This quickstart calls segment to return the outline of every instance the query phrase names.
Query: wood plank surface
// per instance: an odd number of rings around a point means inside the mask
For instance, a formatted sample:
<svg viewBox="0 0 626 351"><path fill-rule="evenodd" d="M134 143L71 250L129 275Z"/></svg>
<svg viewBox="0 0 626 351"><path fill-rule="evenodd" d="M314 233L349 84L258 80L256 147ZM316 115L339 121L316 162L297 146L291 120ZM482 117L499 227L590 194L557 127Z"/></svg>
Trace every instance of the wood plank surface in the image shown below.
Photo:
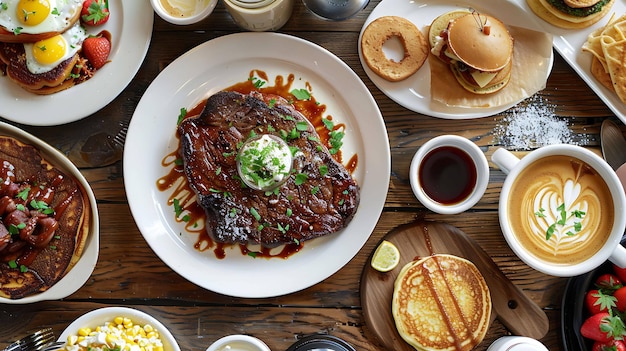
<svg viewBox="0 0 626 351"><path fill-rule="evenodd" d="M12 123L43 139L66 154L82 171L96 194L100 219L100 254L94 272L83 287L65 299L25 305L1 305L0 310L0 347L4 347L16 338L41 326L50 326L58 334L77 317L93 309L108 306L129 306L151 313L171 330L183 350L200 351L222 336L235 333L250 334L263 340L274 351L285 350L301 336L318 333L335 335L349 342L358 350L385 350L367 324L361 298L361 276L376 245L389 233L400 226L423 220L444 223L459 229L481 248L502 273L544 312L548 319L547 332L541 340L551 351L563 351L560 328L563 290L568 279L547 276L532 269L521 262L507 245L501 234L497 214L498 197L505 175L491 164L489 186L481 201L471 209L459 215L439 215L426 210L412 194L408 178L409 165L414 152L429 139L442 134L462 135L475 142L485 153L488 159L499 146L509 148L523 156L529 149L512 148L506 137L515 118L531 117L530 110L563 123L569 134L567 142L587 147L599 154L599 127L604 119L615 120L626 134L626 128L556 52L554 66L545 89L518 106L493 116L466 120L450 120L430 117L407 110L387 97L368 79L358 57L357 40L364 21L380 0L373 0L354 18L340 22L324 21L309 13L300 1L296 1L292 17L279 32L303 38L326 48L348 64L369 88L383 115L388 133L392 160L388 195L381 218L366 244L346 266L320 283L296 293L264 299L244 299L221 295L201 288L179 276L160 260L146 243L134 222L126 198L123 177L123 161L123 138L136 106L153 79L176 58L201 43L227 34L240 32L221 2L204 22L188 26L173 26L155 16L153 35L146 59L131 83L115 100L98 112L79 121L56 127L34 127ZM498 337L513 333L497 318L492 324L484 341L475 350L484 350ZM533 322L520 319L521 324ZM251 287L262 282L250 282Z"/></svg>

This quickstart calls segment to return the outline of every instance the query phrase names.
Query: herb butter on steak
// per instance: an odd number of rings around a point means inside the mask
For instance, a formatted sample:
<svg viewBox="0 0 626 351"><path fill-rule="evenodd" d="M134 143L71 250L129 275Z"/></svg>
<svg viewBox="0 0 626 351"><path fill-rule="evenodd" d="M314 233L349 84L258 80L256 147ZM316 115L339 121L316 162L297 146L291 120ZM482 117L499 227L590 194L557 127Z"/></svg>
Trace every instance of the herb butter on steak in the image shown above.
<svg viewBox="0 0 626 351"><path fill-rule="evenodd" d="M183 120L178 128L185 174L191 189L196 193L198 203L205 209L207 231L217 243L252 243L270 247L287 243L296 243L337 232L347 226L357 209L359 202L359 187L344 166L333 159L327 148L322 145L314 128L301 113L283 99L277 96L265 97L258 93L246 95L235 92L219 92L209 97L201 114ZM248 138L264 134L277 135L287 142L293 154L292 170L285 182L273 191L263 191L250 188L242 182L237 169L238 150Z"/></svg>

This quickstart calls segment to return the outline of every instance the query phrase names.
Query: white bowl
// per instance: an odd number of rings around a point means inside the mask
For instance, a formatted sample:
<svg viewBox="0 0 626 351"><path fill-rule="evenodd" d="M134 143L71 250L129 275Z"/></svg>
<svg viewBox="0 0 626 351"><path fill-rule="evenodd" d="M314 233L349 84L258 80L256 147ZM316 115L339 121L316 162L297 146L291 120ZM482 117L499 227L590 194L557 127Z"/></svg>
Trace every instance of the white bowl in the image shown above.
<svg viewBox="0 0 626 351"><path fill-rule="evenodd" d="M107 322L113 321L115 317L125 317L131 319L133 323L142 325L149 324L160 333L164 351L179 351L181 350L175 339L171 333L160 321L146 313L135 309L123 307L105 307L88 312L77 319L68 326L59 337L58 341L66 341L69 335L76 335L80 328L87 327L94 329L95 327L103 325Z"/></svg>
<svg viewBox="0 0 626 351"><path fill-rule="evenodd" d="M161 18L170 23L178 25L187 25L196 23L201 21L207 17L212 13L214 9L217 4L218 0L195 0L198 1L203 1L206 3L204 7L200 11L196 12L192 15L188 16L175 16L168 12L163 5L162 1L168 1L166 0L150 0L152 6L154 10Z"/></svg>
<svg viewBox="0 0 626 351"><path fill-rule="evenodd" d="M207 348L207 351L237 350L256 351L271 351L269 347L265 343L259 339L251 336L245 335L237 335L232 335L226 336L216 341Z"/></svg>

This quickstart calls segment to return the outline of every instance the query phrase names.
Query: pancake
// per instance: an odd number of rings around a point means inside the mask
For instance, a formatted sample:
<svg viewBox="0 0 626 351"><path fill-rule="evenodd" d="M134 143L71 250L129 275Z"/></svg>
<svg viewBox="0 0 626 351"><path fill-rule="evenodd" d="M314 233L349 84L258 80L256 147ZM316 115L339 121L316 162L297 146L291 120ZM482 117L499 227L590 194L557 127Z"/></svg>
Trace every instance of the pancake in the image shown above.
<svg viewBox="0 0 626 351"><path fill-rule="evenodd" d="M90 206L86 192L76 179L45 161L35 147L24 144L13 138L0 135L0 202L0 215L2 219L0 226L0 296L12 299L18 299L47 290L57 282L76 264L83 252L88 235L90 218ZM21 228L18 223L25 223L25 227ZM27 231L32 224L33 231ZM42 206L40 200L48 204ZM46 209L54 209L52 213ZM20 229L15 233L15 227Z"/></svg>
<svg viewBox="0 0 626 351"><path fill-rule="evenodd" d="M473 263L460 257L444 254L438 254L413 261L404 266L395 281L392 303L392 312L398 332L406 342L418 350L441 351L450 351L454 350L469 351L482 341L489 327L492 305L488 287L480 272Z"/></svg>

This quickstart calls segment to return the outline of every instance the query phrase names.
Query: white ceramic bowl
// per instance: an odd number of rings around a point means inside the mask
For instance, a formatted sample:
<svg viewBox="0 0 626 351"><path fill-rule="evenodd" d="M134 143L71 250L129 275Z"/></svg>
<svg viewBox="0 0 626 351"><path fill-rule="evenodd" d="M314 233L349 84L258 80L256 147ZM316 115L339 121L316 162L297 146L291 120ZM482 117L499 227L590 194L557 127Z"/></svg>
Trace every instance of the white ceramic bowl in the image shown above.
<svg viewBox="0 0 626 351"><path fill-rule="evenodd" d="M265 343L259 339L251 336L245 335L229 335L217 340L207 348L207 351L237 350L256 351L271 351L269 347Z"/></svg>
<svg viewBox="0 0 626 351"><path fill-rule="evenodd" d="M181 350L175 339L171 333L160 321L148 314L139 310L125 307L106 307L91 311L83 315L70 324L63 332L60 336L58 340L63 341L67 340L68 335L76 335L79 329L85 327L95 328L113 320L115 317L123 317L130 318L136 324L144 325L149 324L155 328L160 334L163 345L164 351L179 351Z"/></svg>
<svg viewBox="0 0 626 351"><path fill-rule="evenodd" d="M203 0L206 2L206 6L203 7L201 11L196 12L192 15L188 16L174 16L165 9L162 2L168 0L149 0L152 6L157 15L166 21L173 24L180 25L187 25L196 23L202 21L212 13L214 9L217 4L218 0ZM199 0L189 0L192 1L201 1Z"/></svg>

